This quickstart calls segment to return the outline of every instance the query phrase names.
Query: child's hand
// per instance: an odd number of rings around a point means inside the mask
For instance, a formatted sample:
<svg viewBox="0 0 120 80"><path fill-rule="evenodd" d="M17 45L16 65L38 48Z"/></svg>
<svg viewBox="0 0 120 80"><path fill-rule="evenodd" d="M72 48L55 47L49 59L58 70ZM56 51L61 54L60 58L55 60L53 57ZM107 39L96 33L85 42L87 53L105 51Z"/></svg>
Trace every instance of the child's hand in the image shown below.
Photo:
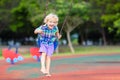
<svg viewBox="0 0 120 80"><path fill-rule="evenodd" d="M36 29L34 32L35 34L39 34L37 33L42 34L43 34L45 33L41 30Z"/></svg>
<svg viewBox="0 0 120 80"><path fill-rule="evenodd" d="M41 32L39 33L43 35L45 33L43 31L39 31Z"/></svg>
<svg viewBox="0 0 120 80"><path fill-rule="evenodd" d="M56 36L59 40L62 36L61 33L60 35L58 31L56 34Z"/></svg>
<svg viewBox="0 0 120 80"><path fill-rule="evenodd" d="M59 39L63 36L59 34L58 39Z"/></svg>

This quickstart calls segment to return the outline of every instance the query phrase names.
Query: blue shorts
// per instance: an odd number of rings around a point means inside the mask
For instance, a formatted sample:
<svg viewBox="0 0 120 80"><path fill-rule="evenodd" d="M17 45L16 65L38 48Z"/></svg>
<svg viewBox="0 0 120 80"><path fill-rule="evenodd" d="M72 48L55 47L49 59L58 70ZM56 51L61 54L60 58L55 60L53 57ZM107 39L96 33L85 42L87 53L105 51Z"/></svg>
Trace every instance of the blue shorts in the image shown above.
<svg viewBox="0 0 120 80"><path fill-rule="evenodd" d="M52 55L54 52L54 44L49 45L47 44L43 44L41 43L39 51L40 53L44 53L42 52L46 53L47 56L52 56Z"/></svg>

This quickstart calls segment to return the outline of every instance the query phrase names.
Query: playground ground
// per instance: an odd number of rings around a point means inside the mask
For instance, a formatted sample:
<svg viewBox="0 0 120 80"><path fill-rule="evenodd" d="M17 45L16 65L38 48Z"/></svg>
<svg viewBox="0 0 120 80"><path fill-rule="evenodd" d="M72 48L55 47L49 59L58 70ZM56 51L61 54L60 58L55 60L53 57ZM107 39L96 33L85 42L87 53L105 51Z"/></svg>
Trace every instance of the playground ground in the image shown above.
<svg viewBox="0 0 120 80"><path fill-rule="evenodd" d="M116 54L116 53L114 54L100 54L84 55L76 54L78 55L61 56L54 56L52 57L51 72L52 76L51 77L47 77L40 72L40 62L38 62L31 57L32 58L27 58L20 62L18 62L13 65L10 64L4 61L6 60L2 59L4 60L0 60L0 80L120 80L120 54Z"/></svg>

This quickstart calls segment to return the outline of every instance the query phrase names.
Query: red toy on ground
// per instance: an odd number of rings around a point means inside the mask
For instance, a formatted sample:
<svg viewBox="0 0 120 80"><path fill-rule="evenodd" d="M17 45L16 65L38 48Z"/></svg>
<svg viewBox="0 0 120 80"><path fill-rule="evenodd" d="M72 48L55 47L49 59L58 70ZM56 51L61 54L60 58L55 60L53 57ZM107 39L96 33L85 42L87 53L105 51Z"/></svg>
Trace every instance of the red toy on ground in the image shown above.
<svg viewBox="0 0 120 80"><path fill-rule="evenodd" d="M23 58L19 53L15 53L14 51L7 49L2 49L2 56L5 58L6 62L13 64L19 61L22 61L23 59Z"/></svg>
<svg viewBox="0 0 120 80"><path fill-rule="evenodd" d="M30 53L34 59L38 61L39 63L40 61L41 52L40 54L39 52L39 48L37 47L34 47L30 48Z"/></svg>

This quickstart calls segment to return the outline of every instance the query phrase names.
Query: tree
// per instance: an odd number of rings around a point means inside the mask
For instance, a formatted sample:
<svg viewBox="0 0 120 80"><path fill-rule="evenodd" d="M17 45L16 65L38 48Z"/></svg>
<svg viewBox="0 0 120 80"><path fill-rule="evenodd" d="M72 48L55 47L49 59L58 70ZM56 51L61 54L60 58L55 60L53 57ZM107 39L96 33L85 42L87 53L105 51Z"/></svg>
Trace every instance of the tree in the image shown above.
<svg viewBox="0 0 120 80"><path fill-rule="evenodd" d="M120 10L120 4L119 0L114 0L116 1L110 0L109 1L109 2L110 3L106 4L105 9L106 9L104 14L101 16L101 20L103 21L102 24L103 27L107 27L110 32L115 31L113 30L117 28L117 32L115 33L120 34L120 12L119 14Z"/></svg>
<svg viewBox="0 0 120 80"><path fill-rule="evenodd" d="M67 35L68 44L72 53L74 53L75 52L73 47L72 44L70 36L70 34L76 27L80 27L78 26L84 22L84 20L88 20L88 16L86 16L87 13L86 12L88 8L88 4L84 2L77 2L73 4L72 5L72 1L71 4L69 8L68 14L66 16L65 21L66 21L64 29ZM82 14L82 18L81 16ZM78 14L79 13L81 14Z"/></svg>
<svg viewBox="0 0 120 80"><path fill-rule="evenodd" d="M119 32L119 27L115 26L115 22L118 20L119 22L119 17L120 17L119 13L120 9L120 4L119 0L101 0L103 1L99 0L88 0L88 3L89 1L92 5L93 6L91 10L91 17L93 22L98 25L99 26L97 26L102 35L102 40L103 38L104 45L107 45L108 41L106 37L106 33L105 29L107 28L109 31L110 32L114 31L114 29L115 31L117 27L117 32Z"/></svg>
<svg viewBox="0 0 120 80"><path fill-rule="evenodd" d="M18 5L20 1L18 0L13 1L9 0L1 0L0 3L0 16L1 14L0 21L0 32L1 32L6 29L8 30L9 29L10 21L12 20L11 15L12 17L11 10Z"/></svg>
<svg viewBox="0 0 120 80"><path fill-rule="evenodd" d="M100 0L89 0L87 1L91 4L91 8L89 12L91 22L93 22L98 30L101 32L103 41L104 43L104 45L106 45L106 41L105 32L103 27L101 27L101 22L100 18L104 11L104 6L103 8L104 4L101 4L104 2Z"/></svg>
<svg viewBox="0 0 120 80"><path fill-rule="evenodd" d="M69 46L72 53L74 53L75 52L73 47L72 44L70 36L70 33L77 27L81 24L83 23L82 19L81 19L77 16L68 16L66 22L65 28L64 29L67 35L68 45Z"/></svg>

